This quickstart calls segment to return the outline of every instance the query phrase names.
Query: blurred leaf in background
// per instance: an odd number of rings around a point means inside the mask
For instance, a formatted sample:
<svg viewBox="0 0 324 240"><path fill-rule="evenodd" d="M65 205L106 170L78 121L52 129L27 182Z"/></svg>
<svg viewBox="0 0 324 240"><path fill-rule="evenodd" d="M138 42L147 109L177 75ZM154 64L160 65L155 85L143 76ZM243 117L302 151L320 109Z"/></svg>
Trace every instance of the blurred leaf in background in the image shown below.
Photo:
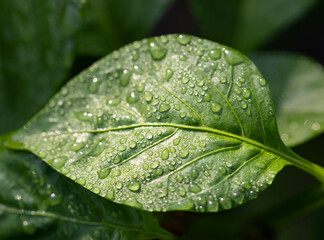
<svg viewBox="0 0 324 240"><path fill-rule="evenodd" d="M290 53L276 52L263 53L250 54L251 59L257 66L264 76L269 82L271 92L275 105L279 130L282 139L288 146L293 147L303 143L323 133L324 131L324 71L322 66L318 63L306 57L299 55Z"/></svg>
<svg viewBox="0 0 324 240"><path fill-rule="evenodd" d="M308 12L319 0L273 0L269 1L251 0L207 0L203 1L197 0L189 0L192 11L197 20L200 24L202 32L207 38L230 46L244 52L248 52L257 49L274 38L277 34L285 29Z"/></svg>
<svg viewBox="0 0 324 240"><path fill-rule="evenodd" d="M85 26L84 27L78 36L77 51L79 55L96 56L103 56L112 51L122 46L135 40L138 40L148 36L165 12L173 2L173 0L138 0L134 1L124 0L92 0L87 2L87 6Z"/></svg>
<svg viewBox="0 0 324 240"><path fill-rule="evenodd" d="M82 25L82 2L79 0L61 0L53 1L31 0L26 1L14 0L0 0L0 7L0 113L1 119L0 134L19 127L42 107L51 95L52 96L66 79L70 68L73 62L74 39L73 36L79 30Z"/></svg>
<svg viewBox="0 0 324 240"><path fill-rule="evenodd" d="M154 219L152 213L145 212L121 205L115 204L94 194L58 173L45 164L42 160L29 153L6 150L3 145L4 137L0 137L0 180L2 184L0 191L0 239L114 239L150 239L154 238L165 239L172 239L171 235L159 227L157 220Z"/></svg>

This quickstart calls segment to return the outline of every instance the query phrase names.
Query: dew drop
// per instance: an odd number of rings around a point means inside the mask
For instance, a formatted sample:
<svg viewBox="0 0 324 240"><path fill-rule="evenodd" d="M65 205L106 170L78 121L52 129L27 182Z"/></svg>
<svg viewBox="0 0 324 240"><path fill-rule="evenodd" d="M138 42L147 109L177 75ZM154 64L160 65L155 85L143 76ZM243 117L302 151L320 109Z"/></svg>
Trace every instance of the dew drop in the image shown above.
<svg viewBox="0 0 324 240"><path fill-rule="evenodd" d="M169 152L168 148L166 148L162 151L161 158L163 160L167 160L169 157Z"/></svg>
<svg viewBox="0 0 324 240"><path fill-rule="evenodd" d="M117 164L121 162L122 158L121 159L120 155L116 155L113 161L114 164Z"/></svg>
<svg viewBox="0 0 324 240"><path fill-rule="evenodd" d="M97 172L99 179L103 179L107 177L111 171L111 168L105 168Z"/></svg>
<svg viewBox="0 0 324 240"><path fill-rule="evenodd" d="M151 92L145 91L143 97L146 102L148 102L152 101L153 98L153 94Z"/></svg>
<svg viewBox="0 0 324 240"><path fill-rule="evenodd" d="M162 198L168 195L168 191L165 187L163 190L161 189L160 188L157 192L157 197Z"/></svg>
<svg viewBox="0 0 324 240"><path fill-rule="evenodd" d="M141 186L139 182L137 181L133 181L135 182L130 182L132 183L128 184L127 188L131 191L135 192L139 190Z"/></svg>
<svg viewBox="0 0 324 240"><path fill-rule="evenodd" d="M131 92L127 95L126 100L129 104L133 104L138 102L139 101L139 97L136 93L132 91L133 92Z"/></svg>
<svg viewBox="0 0 324 240"><path fill-rule="evenodd" d="M149 131L146 135L147 140L148 139L152 139L153 138L153 134L150 132Z"/></svg>
<svg viewBox="0 0 324 240"><path fill-rule="evenodd" d="M165 75L165 80L168 81L170 80L173 75L173 71L171 69L167 69Z"/></svg>
<svg viewBox="0 0 324 240"><path fill-rule="evenodd" d="M187 87L183 86L181 88L181 92L180 90L181 94L185 94L187 91Z"/></svg>
<svg viewBox="0 0 324 240"><path fill-rule="evenodd" d="M71 148L73 149L71 150L77 151L82 150L80 149L84 148L85 144L84 142L77 142L73 144Z"/></svg>
<svg viewBox="0 0 324 240"><path fill-rule="evenodd" d="M112 98L107 100L107 104L113 106L117 106L121 101L121 99L119 98Z"/></svg>
<svg viewBox="0 0 324 240"><path fill-rule="evenodd" d="M52 166L56 169L60 169L64 166L67 161L68 158L64 156L63 157L59 157L53 160Z"/></svg>
<svg viewBox="0 0 324 240"><path fill-rule="evenodd" d="M181 138L181 136L179 136L179 137L173 140L173 145L175 146L179 145Z"/></svg>
<svg viewBox="0 0 324 240"><path fill-rule="evenodd" d="M98 156L105 150L108 145L104 140L100 140L95 146L89 154L91 156Z"/></svg>
<svg viewBox="0 0 324 240"><path fill-rule="evenodd" d="M171 106L170 105L166 103L162 103L161 105L160 103L159 110L161 112L166 112L170 110Z"/></svg>
<svg viewBox="0 0 324 240"><path fill-rule="evenodd" d="M249 99L251 95L251 90L247 88L248 89L244 89L243 92L242 96L246 99Z"/></svg>
<svg viewBox="0 0 324 240"><path fill-rule="evenodd" d="M186 191L184 187L179 187L179 188L178 192L181 197L187 196L186 195Z"/></svg>
<svg viewBox="0 0 324 240"><path fill-rule="evenodd" d="M221 105L218 103L212 103L210 108L212 112L216 113L220 113L222 109L222 105Z"/></svg>
<svg viewBox="0 0 324 240"><path fill-rule="evenodd" d="M137 143L134 141L130 141L128 144L128 146L132 149L136 147Z"/></svg>
<svg viewBox="0 0 324 240"><path fill-rule="evenodd" d="M97 78L93 78L92 80L88 85L88 89L90 93L94 94L98 92L99 84L100 84Z"/></svg>
<svg viewBox="0 0 324 240"><path fill-rule="evenodd" d="M151 55L151 57L155 60L160 60L164 58L167 52L167 49L164 48L159 45L158 44L154 39L149 39L148 42L149 51Z"/></svg>
<svg viewBox="0 0 324 240"><path fill-rule="evenodd" d="M220 58L221 57L221 53L220 49L214 49L210 50L210 51L208 55L211 59L216 60Z"/></svg>
<svg viewBox="0 0 324 240"><path fill-rule="evenodd" d="M139 83L136 87L137 91L142 92L145 88L145 84L143 83Z"/></svg>
<svg viewBox="0 0 324 240"><path fill-rule="evenodd" d="M123 70L120 76L120 83L119 81L120 86L124 86L123 87L128 86L128 84L129 84L132 73L132 71L128 70L124 69L126 70Z"/></svg>
<svg viewBox="0 0 324 240"><path fill-rule="evenodd" d="M112 189L108 190L108 191L106 195L106 198L113 201L115 198L115 194L113 189Z"/></svg>
<svg viewBox="0 0 324 240"><path fill-rule="evenodd" d="M187 149L183 149L179 154L180 159L181 158L185 158L189 155L189 151Z"/></svg>
<svg viewBox="0 0 324 240"><path fill-rule="evenodd" d="M197 193L201 191L202 189L199 185L195 184L191 184L188 189L188 191L192 192L193 193Z"/></svg>
<svg viewBox="0 0 324 240"><path fill-rule="evenodd" d="M183 34L180 34L176 36L176 40L179 44L183 45L187 45L191 40L191 36Z"/></svg>
<svg viewBox="0 0 324 240"><path fill-rule="evenodd" d="M189 79L187 77L183 77L181 81L184 85L185 84L189 82Z"/></svg>
<svg viewBox="0 0 324 240"><path fill-rule="evenodd" d="M232 50L226 50L224 51L225 55L225 58L228 63L233 66L239 64L243 62L244 60L240 53L236 52L235 52Z"/></svg>
<svg viewBox="0 0 324 240"><path fill-rule="evenodd" d="M81 177L77 179L76 182L81 185L84 186L85 186L86 181L84 177Z"/></svg>
<svg viewBox="0 0 324 240"><path fill-rule="evenodd" d="M196 84L197 86L202 87L204 85L204 81L200 79L196 82Z"/></svg>
<svg viewBox="0 0 324 240"><path fill-rule="evenodd" d="M266 80L264 78L260 78L259 81L261 86L266 86L267 84Z"/></svg>

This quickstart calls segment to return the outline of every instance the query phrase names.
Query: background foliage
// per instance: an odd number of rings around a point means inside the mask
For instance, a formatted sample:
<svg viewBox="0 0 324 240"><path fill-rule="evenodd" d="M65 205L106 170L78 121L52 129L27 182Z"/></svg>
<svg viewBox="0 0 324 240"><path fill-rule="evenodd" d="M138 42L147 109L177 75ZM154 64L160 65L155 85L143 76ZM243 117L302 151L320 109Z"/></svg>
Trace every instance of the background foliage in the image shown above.
<svg viewBox="0 0 324 240"><path fill-rule="evenodd" d="M324 63L324 53L322 32L324 19L324 1L308 0L284 1L230 0L205 1L191 0L147 0L131 1L105 0L83 1L79 0L55 1L30 0L25 1L0 0L0 113L1 119L0 130L1 134L18 128L40 109L47 101L66 81L96 60L127 43L146 37L170 33L189 33L231 46L250 56L268 80L277 108L279 125L282 118L282 138L300 155L323 166L323 159L321 153L323 125L323 69L317 65ZM211 239L217 237L224 239L319 239L323 232L321 224L324 214L324 208L319 208L316 199L322 199L320 193L310 189L316 182L313 178L295 168L286 168L276 179L272 186L256 200L232 210L214 214L173 213L159 214L163 226L184 239ZM279 103L289 106L299 106L292 113L292 119L297 119L297 125L281 114ZM16 167L15 171L23 176L25 169ZM304 191L309 192L304 199L296 195ZM298 112L302 103L305 107L303 113ZM4 201L4 193L0 193L0 202ZM300 85L299 89L291 90L296 85ZM282 209L279 214L273 209ZM308 138L312 141L305 143ZM33 234L25 230L26 234ZM300 138L297 133L302 133ZM281 80L274 84L277 79Z"/></svg>

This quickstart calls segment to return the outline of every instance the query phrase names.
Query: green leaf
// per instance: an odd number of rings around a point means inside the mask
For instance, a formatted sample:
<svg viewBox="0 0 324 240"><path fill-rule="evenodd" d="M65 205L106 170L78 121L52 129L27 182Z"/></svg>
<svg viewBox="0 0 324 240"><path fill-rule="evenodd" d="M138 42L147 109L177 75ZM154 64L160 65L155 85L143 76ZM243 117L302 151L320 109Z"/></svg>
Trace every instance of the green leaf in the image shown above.
<svg viewBox="0 0 324 240"><path fill-rule="evenodd" d="M27 1L13 0L2 0L0 3L0 46L1 50L0 59L0 114L1 118L0 133L6 132L12 129L20 127L23 123L35 114L57 90L60 85L66 80L68 71L72 63L74 41L72 37L80 27L82 23L81 14L80 12L82 8L81 0L67 0L49 1L31 0Z"/></svg>
<svg viewBox="0 0 324 240"><path fill-rule="evenodd" d="M307 13L318 1L316 0L273 0L269 1L251 0L238 1L236 0L207 0L203 1L195 0L189 0L193 13L197 19L205 36L213 40L221 42L232 46L240 50L245 52L253 50L263 45L273 38L279 33Z"/></svg>
<svg viewBox="0 0 324 240"><path fill-rule="evenodd" d="M278 126L281 137L287 146L295 146L303 143L315 137L324 132L324 74L323 67L316 62L306 57L300 55L288 53L260 53L252 54L251 57L264 75L269 81L269 85L276 109Z"/></svg>
<svg viewBox="0 0 324 240"><path fill-rule="evenodd" d="M144 212L128 207L112 203L92 193L48 167L40 159L29 153L19 153L7 150L3 146L3 138L0 138L0 180L2 184L0 191L0 239L26 239L29 235L33 235L32 239L145 239L154 238L163 239L172 239L171 235L159 227L156 220L154 220L152 214Z"/></svg>
<svg viewBox="0 0 324 240"><path fill-rule="evenodd" d="M14 148L27 149L33 152L58 171L94 192L113 201L151 211L184 210L213 212L234 207L254 198L271 183L274 177L288 161L301 165L322 180L322 172L311 164L297 158L281 141L277 130L273 105L266 82L252 62L242 54L232 49L210 41L186 35L168 35L136 42L110 54L73 79L50 101L48 105L18 132L11 139L7 144Z"/></svg>
<svg viewBox="0 0 324 240"><path fill-rule="evenodd" d="M96 56L102 56L130 42L147 37L174 0L139 0L135 1L123 0L94 0L88 1L86 9L87 11L84 27L78 36L77 47L78 54Z"/></svg>

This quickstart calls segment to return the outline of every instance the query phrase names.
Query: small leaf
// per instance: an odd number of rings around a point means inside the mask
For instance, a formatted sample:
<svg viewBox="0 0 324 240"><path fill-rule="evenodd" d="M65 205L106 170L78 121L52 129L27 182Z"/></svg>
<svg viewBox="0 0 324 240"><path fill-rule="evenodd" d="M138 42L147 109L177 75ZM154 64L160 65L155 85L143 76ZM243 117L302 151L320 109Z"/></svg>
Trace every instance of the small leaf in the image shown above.
<svg viewBox="0 0 324 240"><path fill-rule="evenodd" d="M116 202L151 211L181 210L214 212L234 207L254 198L272 182L274 177L288 161L305 166L304 160L295 160L296 156L282 143L277 130L274 109L266 81L251 61L240 53L232 49L210 41L186 35L167 35L136 42L114 52L95 64L68 83L49 103L44 109L11 138L8 146L32 151L58 171L98 194ZM127 85L122 81L125 71L130 72L130 78ZM164 56L157 57L151 52L161 48ZM140 57L135 60L131 57L135 50ZM214 52L220 52L219 59L214 57ZM91 87L94 83L98 85L95 92Z"/></svg>
<svg viewBox="0 0 324 240"><path fill-rule="evenodd" d="M289 146L295 146L303 143L315 137L324 132L324 71L321 65L306 57L294 54L277 52L279 53L258 53L251 55L252 59L260 69L264 75L269 81L270 90L273 97L276 108L279 131L282 139Z"/></svg>
<svg viewBox="0 0 324 240"><path fill-rule="evenodd" d="M0 191L0 239L25 239L32 235L34 239L43 239L46 235L46 239L147 239L151 238L166 239L172 239L171 235L159 227L152 214L143 212L124 206L115 204L104 199L86 190L77 184L56 172L46 165L39 159L33 155L28 153L19 153L7 150L3 146L3 136L0 140L0 180L2 183Z"/></svg>

